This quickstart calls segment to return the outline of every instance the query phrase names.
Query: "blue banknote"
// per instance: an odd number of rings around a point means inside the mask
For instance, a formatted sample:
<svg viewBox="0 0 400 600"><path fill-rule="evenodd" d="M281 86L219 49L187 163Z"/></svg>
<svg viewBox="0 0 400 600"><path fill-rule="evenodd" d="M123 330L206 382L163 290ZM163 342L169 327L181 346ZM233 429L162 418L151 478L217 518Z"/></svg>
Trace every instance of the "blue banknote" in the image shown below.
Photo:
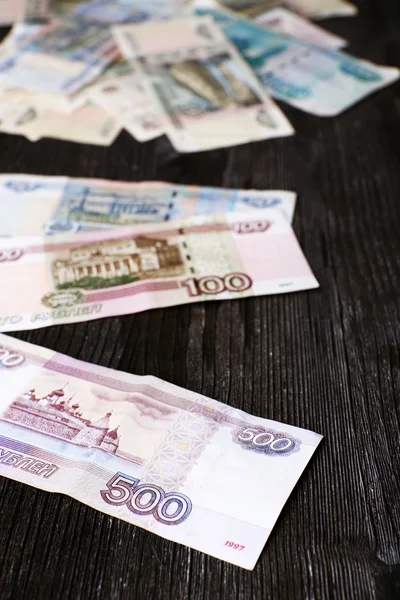
<svg viewBox="0 0 400 600"><path fill-rule="evenodd" d="M333 116L340 113L371 93L391 83L399 78L399 70L395 68L377 66L372 63L357 59L341 52L317 46L254 23L223 10L199 6L194 13L200 15L210 15L221 27L227 37L237 48L255 72L267 92L272 96L307 112L321 116Z"/></svg>
<svg viewBox="0 0 400 600"><path fill-rule="evenodd" d="M88 179L71 179L64 177L53 177L22 175L0 175L0 214L4 215L0 222L0 237L48 235L93 231L150 222L154 223L180 218L222 212L269 208L278 208L284 213L288 221L292 221L297 194L289 191L275 190L247 190L194 186L188 186L157 182L144 182L136 183Z"/></svg>

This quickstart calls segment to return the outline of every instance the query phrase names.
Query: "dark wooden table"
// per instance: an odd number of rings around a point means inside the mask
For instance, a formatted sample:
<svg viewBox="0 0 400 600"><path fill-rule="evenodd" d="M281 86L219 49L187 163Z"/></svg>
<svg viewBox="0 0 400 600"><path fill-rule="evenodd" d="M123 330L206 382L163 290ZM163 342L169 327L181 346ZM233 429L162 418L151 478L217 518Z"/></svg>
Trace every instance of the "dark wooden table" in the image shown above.
<svg viewBox="0 0 400 600"><path fill-rule="evenodd" d="M315 291L233 301L202 303L98 321L15 334L19 338L108 367L139 374L152 374L255 414L311 429L326 437L286 505L254 571L249 572L162 539L150 533L103 514L61 495L46 493L6 479L0 479L0 599L14 599L195 599L258 600L400 598L399 407L400 383L400 118L399 82L369 98L335 119L317 118L283 106L297 133L295 137L185 156L174 153L166 139L140 145L124 132L109 149L45 140L34 144L18 137L0 135L0 171L137 180L154 179L188 183L249 188L287 188L300 194L293 227L322 288ZM364 0L359 17L326 21L325 26L350 40L350 52L383 64L400 65L400 6L398 0Z"/></svg>

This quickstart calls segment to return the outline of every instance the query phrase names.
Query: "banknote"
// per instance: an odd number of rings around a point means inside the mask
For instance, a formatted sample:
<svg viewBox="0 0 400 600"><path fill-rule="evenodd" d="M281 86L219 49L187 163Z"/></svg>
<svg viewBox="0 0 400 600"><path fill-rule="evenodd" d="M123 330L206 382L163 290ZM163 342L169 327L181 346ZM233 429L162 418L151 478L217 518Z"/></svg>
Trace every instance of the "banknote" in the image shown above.
<svg viewBox="0 0 400 600"><path fill-rule="evenodd" d="M0 86L0 102L5 112L10 115L10 118L2 118L0 124L0 130L4 132L20 134L25 135L21 128L24 123L28 121L24 115L31 115L31 120L35 114L35 128L38 123L39 115L41 120L47 111L62 113L68 115L88 104L95 104L88 98L80 97L79 95L70 97L59 94L36 93L18 88L10 88ZM95 116L110 120L110 114L105 112L96 104ZM63 125L66 116L60 115L61 122L59 127L55 127L55 134ZM71 118L72 126L74 120L79 113ZM18 105L18 111L14 110Z"/></svg>
<svg viewBox="0 0 400 600"><path fill-rule="evenodd" d="M71 18L63 18L62 20L54 21L45 26L32 38L15 50L11 48L5 52L1 52L0 65L0 84L39 92L72 94L98 77L104 69L119 56L119 52L108 27L102 26Z"/></svg>
<svg viewBox="0 0 400 600"><path fill-rule="evenodd" d="M122 52L127 59L135 61L138 71L164 118L164 128L176 150L183 152L206 150L292 134L293 129L281 111L265 94L252 72L210 18L187 17L155 22L114 26L113 30Z"/></svg>
<svg viewBox="0 0 400 600"><path fill-rule="evenodd" d="M95 80L81 88L69 96L61 96L67 102L67 106L74 110L93 101L92 90L109 82L113 82L119 78L132 73L132 66L120 55L116 60L103 71ZM63 112L68 111L65 107L62 107Z"/></svg>
<svg viewBox="0 0 400 600"><path fill-rule="evenodd" d="M25 0L25 6L24 10L23 15L19 17L20 20L29 21L44 21L48 19L50 12L51 0ZM6 0L7 2L10 0Z"/></svg>
<svg viewBox="0 0 400 600"><path fill-rule="evenodd" d="M0 25L8 25L21 20L43 20L48 17L50 0L0 0Z"/></svg>
<svg viewBox="0 0 400 600"><path fill-rule="evenodd" d="M13 237L51 235L68 232L75 233L109 229L136 224L152 222L164 222L172 219L223 212L271 208L281 209L288 221L292 221L296 199L296 193L279 190L242 190L194 186L187 186L158 182L147 182L133 183L103 180L6 174L0 176L0 237Z"/></svg>
<svg viewBox="0 0 400 600"><path fill-rule="evenodd" d="M360 60L343 53L306 42L259 25L236 15L232 12L213 8L216 3L205 0L201 0L196 3L195 13L201 15L212 15L230 41L234 44L254 70L265 89L272 96L307 112L320 116L333 116L342 112L369 94L393 82L399 78L398 68L381 67L369 62Z"/></svg>
<svg viewBox="0 0 400 600"><path fill-rule="evenodd" d="M91 100L110 114L115 119L138 141L143 142L156 138L163 134L163 116L154 103L151 95L132 65L130 71L112 78L109 77L93 84L86 93Z"/></svg>
<svg viewBox="0 0 400 600"><path fill-rule="evenodd" d="M233 10L238 11L242 11L249 10L258 6L262 5L262 6L266 5L269 7L273 5L279 4L279 0L216 0L216 2Z"/></svg>
<svg viewBox="0 0 400 600"><path fill-rule="evenodd" d="M183 6L184 2L181 0L151 0L151 2L144 0L94 0L80 3L73 9L72 16L88 21L98 23L109 23L109 24L129 22L140 22L154 19L171 17L175 13Z"/></svg>
<svg viewBox="0 0 400 600"><path fill-rule="evenodd" d="M0 289L7 292L0 295L0 331L15 331L139 312L150 309L209 300L225 300L317 288L318 284L302 252L290 224L277 208L199 216L162 223L139 225L106 231L40 238L36 237L0 238Z"/></svg>
<svg viewBox="0 0 400 600"><path fill-rule="evenodd" d="M353 16L358 13L358 9L356 5L346 0L284 0L284 4L289 8L311 18L318 19L322 19L330 17L343 16Z"/></svg>
<svg viewBox="0 0 400 600"><path fill-rule="evenodd" d="M67 96L61 93L48 93L28 90L21 88L10 87L6 85L4 80L0 87L0 101L4 107L9 101L12 106L17 100L20 104L24 103L25 111L29 109L41 109L46 107L63 112L71 112L77 108L87 103L88 97L79 102L75 102L73 96ZM37 35L43 28L43 23L31 22L18 22L12 28L0 45L0 62L11 54L17 53L20 47L25 44ZM5 131L4 120L2 120L0 126ZM10 106L11 113L16 112Z"/></svg>
<svg viewBox="0 0 400 600"><path fill-rule="evenodd" d="M0 46L0 59L2 59L6 51L16 51L17 47L25 43L31 38L37 35L43 28L43 23L39 23L25 22L21 21L14 24L4 39L2 39Z"/></svg>
<svg viewBox="0 0 400 600"><path fill-rule="evenodd" d="M208 214L219 212L246 211L253 209L262 209L271 208L280 210L285 216L288 222L292 223L296 201L296 193L282 190L247 190L207 187L175 185L172 192L174 199L174 210L171 218L185 217L193 215Z"/></svg>
<svg viewBox="0 0 400 600"><path fill-rule="evenodd" d="M335 50L345 47L348 42L344 39L335 35L311 22L305 18L284 8L275 8L264 13L254 20L258 23L284 34L290 35L296 38L316 45L321 46Z"/></svg>
<svg viewBox="0 0 400 600"><path fill-rule="evenodd" d="M234 10L251 17L255 17L273 8L280 6L286 7L309 18L320 19L337 16L351 16L357 14L358 10L355 5L345 0L251 0L219 0L220 4Z"/></svg>
<svg viewBox="0 0 400 600"><path fill-rule="evenodd" d="M104 146L110 145L121 131L121 125L103 109L95 104L91 103L77 109L72 112L64 112L52 109L42 104L25 104L25 110L13 115L12 119L9 115L7 121L3 121L0 125L0 130L4 132L22 135L32 141L36 141L44 137L54 138L67 141Z"/></svg>
<svg viewBox="0 0 400 600"><path fill-rule="evenodd" d="M246 569L252 570L284 505L322 438L311 431L255 416L151 376L137 376L86 363L0 334L0 475L46 491L64 493L100 511L150 531L166 539L185 545Z"/></svg>
<svg viewBox="0 0 400 600"><path fill-rule="evenodd" d="M17 93L16 94L10 91L6 94L0 91L0 131L8 133L7 124L12 124L20 119L27 109L26 99L22 97ZM2 214L0 221L2 220L3 216Z"/></svg>

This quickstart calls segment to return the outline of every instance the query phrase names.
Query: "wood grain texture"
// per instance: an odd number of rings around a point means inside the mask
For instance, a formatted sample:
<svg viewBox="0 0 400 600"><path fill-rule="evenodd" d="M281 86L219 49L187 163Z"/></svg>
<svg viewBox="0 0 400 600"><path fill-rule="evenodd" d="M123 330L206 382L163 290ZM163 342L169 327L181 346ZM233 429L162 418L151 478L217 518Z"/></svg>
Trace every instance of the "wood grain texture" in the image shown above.
<svg viewBox="0 0 400 600"><path fill-rule="evenodd" d="M288 188L300 193L293 227L322 288L312 292L183 306L87 323L54 327L14 336L90 362L138 374L151 374L260 416L308 428L326 437L286 505L254 571L248 572L172 543L57 494L49 494L6 479L0 479L0 599L158 599L231 600L362 599L393 600L400 597L400 454L399 450L400 344L400 86L399 82L369 98L335 119L320 119L281 105L298 133L294 137L186 156L175 154L166 139L139 145L125 133L108 149L44 140L33 144L19 137L0 135L0 171L138 180L155 179L186 183L255 188ZM400 65L400 6L397 0L363 0L360 17L327 21L324 25L351 41L350 52L384 64Z"/></svg>

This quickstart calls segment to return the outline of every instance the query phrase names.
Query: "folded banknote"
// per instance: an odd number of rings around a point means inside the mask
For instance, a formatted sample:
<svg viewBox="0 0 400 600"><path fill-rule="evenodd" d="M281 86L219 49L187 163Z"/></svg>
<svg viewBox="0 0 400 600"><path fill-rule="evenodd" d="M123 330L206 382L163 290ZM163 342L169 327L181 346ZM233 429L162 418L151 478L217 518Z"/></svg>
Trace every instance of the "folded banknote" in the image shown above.
<svg viewBox="0 0 400 600"><path fill-rule="evenodd" d="M119 57L119 52L108 27L84 22L78 19L68 18L62 18L43 26L34 36L15 48L6 45L2 50L0 45L0 85L25 89L32 91L59 94L72 94L98 77L106 67Z"/></svg>
<svg viewBox="0 0 400 600"><path fill-rule="evenodd" d="M162 537L185 545L247 569L253 568L286 501L321 440L321 436L306 430L255 416L150 376L137 376L89 364L0 334L0 475L46 491L64 493L98 510L148 530Z"/></svg>
<svg viewBox="0 0 400 600"><path fill-rule="evenodd" d="M122 128L120 123L101 107L91 102L70 112L53 109L41 101L27 98L21 100L20 109L17 113L12 112L7 114L0 124L0 131L7 133L22 135L32 141L36 141L44 137L53 138L79 143L103 146L108 146L116 139Z"/></svg>
<svg viewBox="0 0 400 600"><path fill-rule="evenodd" d="M264 88L271 96L312 114L320 116L333 116L342 112L363 98L379 89L399 79L399 70L395 68L378 66L325 47L315 45L252 22L230 11L218 9L212 0L198 0L195 4L195 13L201 15L211 15L220 26L229 40L233 43L257 75Z"/></svg>
<svg viewBox="0 0 400 600"><path fill-rule="evenodd" d="M158 182L147 182L133 183L105 180L8 174L0 176L0 237L35 236L85 232L119 227L142 223L168 221L172 219L223 212L248 211L253 209L276 208L282 210L289 222L292 221L297 195L293 192L278 190L245 190L181 185Z"/></svg>
<svg viewBox="0 0 400 600"><path fill-rule="evenodd" d="M170 222L136 226L97 232L44 238L30 237L0 238L0 332L33 329L56 324L86 321L99 318L139 312L150 309L209 300L233 299L317 288L318 284L302 252L289 223L277 208L243 212L221 213L175 220Z"/></svg>
<svg viewBox="0 0 400 600"><path fill-rule="evenodd" d="M49 109L62 112L71 113L75 108L80 107L87 103L90 99L87 97L82 99L79 103L75 103L73 98L62 93L50 93L42 91L34 91L20 87L16 87L5 85L5 79L0 87L0 101L3 106L9 103L11 107L17 102L24 106L24 111L33 110L37 112ZM10 31L0 44L0 62L11 55L16 53L43 30L43 24L28 22L19 22L14 25ZM4 112L0 117L0 129L4 131L12 127L14 123L4 119ZM10 110L9 112L13 113L16 111Z"/></svg>
<svg viewBox="0 0 400 600"><path fill-rule="evenodd" d="M185 17L164 21L114 26L113 30L121 51L127 60L133 61L138 72L164 119L164 129L176 150L182 152L200 151L293 134L293 129L279 108L268 98L251 70L209 17Z"/></svg>

